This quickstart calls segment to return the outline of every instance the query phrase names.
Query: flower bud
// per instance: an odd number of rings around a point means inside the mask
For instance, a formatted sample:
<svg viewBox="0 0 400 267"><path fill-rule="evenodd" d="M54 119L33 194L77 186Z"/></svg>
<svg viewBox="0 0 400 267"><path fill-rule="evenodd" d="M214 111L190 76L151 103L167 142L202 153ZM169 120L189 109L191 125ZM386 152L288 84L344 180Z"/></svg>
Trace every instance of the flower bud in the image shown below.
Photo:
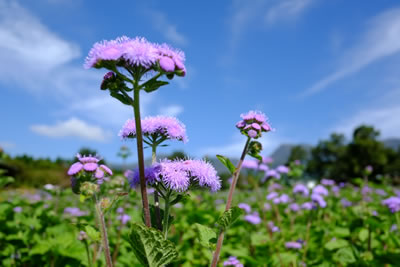
<svg viewBox="0 0 400 267"><path fill-rule="evenodd" d="M99 192L99 185L89 182L83 182L80 187L80 190L81 194L87 197L93 196L95 193Z"/></svg>
<svg viewBox="0 0 400 267"><path fill-rule="evenodd" d="M107 198L102 198L100 202L100 205L103 210L106 209L108 209L110 207L111 203L110 199L106 197Z"/></svg>

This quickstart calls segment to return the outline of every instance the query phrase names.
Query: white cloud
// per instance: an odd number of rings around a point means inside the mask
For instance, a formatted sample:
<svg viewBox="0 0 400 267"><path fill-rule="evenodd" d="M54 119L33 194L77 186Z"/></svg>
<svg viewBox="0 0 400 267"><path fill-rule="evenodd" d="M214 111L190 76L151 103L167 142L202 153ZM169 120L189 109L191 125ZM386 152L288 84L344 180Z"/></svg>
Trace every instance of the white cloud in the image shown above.
<svg viewBox="0 0 400 267"><path fill-rule="evenodd" d="M362 35L359 41L350 49L343 54L342 60L343 62L336 71L318 81L304 92L304 95L310 95L322 91L335 82L359 71L365 67L382 59L400 52L400 8L394 8L381 14L376 17L368 24L368 28Z"/></svg>
<svg viewBox="0 0 400 267"><path fill-rule="evenodd" d="M10 142L6 141L0 141L0 148L7 149L11 149L15 147L16 147L15 143Z"/></svg>
<svg viewBox="0 0 400 267"><path fill-rule="evenodd" d="M311 5L314 0L282 0L284 1L279 1L273 6L268 9L266 13L265 18L266 22L270 24L274 23L280 20L288 20L293 19L300 15L303 12Z"/></svg>
<svg viewBox="0 0 400 267"><path fill-rule="evenodd" d="M181 46L187 45L188 41L187 39L182 33L178 32L177 27L175 24L171 23L165 14L159 11L152 10L152 11L147 12L151 15L152 19L154 28L163 34L164 38L178 45L183 45Z"/></svg>
<svg viewBox="0 0 400 267"><path fill-rule="evenodd" d="M106 141L111 137L111 133L105 131L101 128L97 126L89 124L79 119L75 118L70 118L69 120L57 122L55 125L32 125L30 128L32 131L40 135L54 138L71 137L77 137L82 139L102 142Z"/></svg>
<svg viewBox="0 0 400 267"><path fill-rule="evenodd" d="M177 116L183 112L184 108L182 106L178 105L169 105L171 106L167 106L160 108L160 112L162 115L171 116Z"/></svg>

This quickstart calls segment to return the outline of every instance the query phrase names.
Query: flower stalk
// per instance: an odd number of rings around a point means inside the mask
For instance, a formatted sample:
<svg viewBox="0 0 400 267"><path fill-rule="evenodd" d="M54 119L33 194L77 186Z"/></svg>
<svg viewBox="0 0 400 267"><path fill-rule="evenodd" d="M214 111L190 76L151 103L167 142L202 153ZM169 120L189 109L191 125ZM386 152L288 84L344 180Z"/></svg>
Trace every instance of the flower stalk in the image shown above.
<svg viewBox="0 0 400 267"><path fill-rule="evenodd" d="M104 250L105 259L106 261L107 267L111 267L113 266L111 257L110 252L108 240L106 225L105 223L103 211L102 211L100 202L98 202L96 195L95 198L95 205L96 213L98 218L100 229L102 241L102 245Z"/></svg>
<svg viewBox="0 0 400 267"><path fill-rule="evenodd" d="M233 177L228 196L228 199L226 205L225 211L230 210L233 197L233 196L242 165L244 159L247 153L251 138L252 137L248 137L238 164L233 175ZM224 236L224 230L220 229L217 243L215 251L213 255L213 258L211 266L216 267L218 262L221 249L223 244Z"/></svg>

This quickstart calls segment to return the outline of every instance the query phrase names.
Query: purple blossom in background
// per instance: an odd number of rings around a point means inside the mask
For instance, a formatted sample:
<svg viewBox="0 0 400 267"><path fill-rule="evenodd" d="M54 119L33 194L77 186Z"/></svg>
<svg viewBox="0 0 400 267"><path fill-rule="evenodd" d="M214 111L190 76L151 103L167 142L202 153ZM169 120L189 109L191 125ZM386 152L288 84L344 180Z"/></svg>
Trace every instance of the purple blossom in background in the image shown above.
<svg viewBox="0 0 400 267"><path fill-rule="evenodd" d="M215 202L216 205L221 205L225 203L226 202L222 199L216 199Z"/></svg>
<svg viewBox="0 0 400 267"><path fill-rule="evenodd" d="M121 221L121 222L124 226L129 220L130 222L131 217L129 215L125 214L120 214L122 215L117 216L117 220Z"/></svg>
<svg viewBox="0 0 400 267"><path fill-rule="evenodd" d="M330 179L323 178L322 180L321 178L321 184L327 186L331 186L335 185L335 181Z"/></svg>
<svg viewBox="0 0 400 267"><path fill-rule="evenodd" d="M271 169L267 171L265 176L266 178L271 177L273 177L277 179L280 179L280 175L276 170L272 169Z"/></svg>
<svg viewBox="0 0 400 267"><path fill-rule="evenodd" d="M80 231L78 236L77 239L81 241L88 239L88 237L85 231Z"/></svg>
<svg viewBox="0 0 400 267"><path fill-rule="evenodd" d="M161 45L148 42L145 38L137 37L133 39L123 36L113 40L95 43L89 53L84 65L85 68L99 67L99 64L103 61L113 61L121 65L130 65L131 67L135 67L139 66L148 69L156 66L157 62L164 71L169 72L177 70L181 70L181 76L185 76L186 70L183 62L186 60L183 52L172 48L165 44L161 44Z"/></svg>
<svg viewBox="0 0 400 267"><path fill-rule="evenodd" d="M67 214L74 217L79 217L87 215L89 213L80 210L79 208L75 207L68 207L64 209L64 214Z"/></svg>
<svg viewBox="0 0 400 267"><path fill-rule="evenodd" d="M254 212L251 214L249 214L245 216L244 217L245 220L250 223L256 225L261 223L261 219L258 212Z"/></svg>
<svg viewBox="0 0 400 267"><path fill-rule="evenodd" d="M251 212L251 208L250 205L249 205L246 203L240 203L239 202L238 207L242 209L247 213L250 213Z"/></svg>
<svg viewBox="0 0 400 267"><path fill-rule="evenodd" d="M373 192L373 189L372 188L368 186L364 186L361 191L362 194L365 195L369 194Z"/></svg>
<svg viewBox="0 0 400 267"><path fill-rule="evenodd" d="M291 249L301 249L302 247L302 243L295 241L290 241L292 242L287 242L285 243L285 247Z"/></svg>
<svg viewBox="0 0 400 267"><path fill-rule="evenodd" d="M249 160L245 159L242 164L242 168L248 169L252 169L257 170L259 165L259 162L256 160Z"/></svg>
<svg viewBox="0 0 400 267"><path fill-rule="evenodd" d="M293 193L295 194L299 193L304 195L302 196L308 196L309 194L309 189L303 184L296 184L293 189Z"/></svg>
<svg viewBox="0 0 400 267"><path fill-rule="evenodd" d="M345 207L349 207L353 205L354 204L345 198L342 198L340 201L342 206Z"/></svg>
<svg viewBox="0 0 400 267"><path fill-rule="evenodd" d="M290 197L286 194L282 194L279 198L279 203L287 203L291 201Z"/></svg>
<svg viewBox="0 0 400 267"><path fill-rule="evenodd" d="M263 207L264 210L267 211L271 210L271 205L269 203L265 203Z"/></svg>
<svg viewBox="0 0 400 267"><path fill-rule="evenodd" d="M346 186L346 183L342 182L340 182L339 185L340 188L342 188Z"/></svg>
<svg viewBox="0 0 400 267"><path fill-rule="evenodd" d="M301 161L299 160L295 160L294 163L296 165L301 165Z"/></svg>
<svg viewBox="0 0 400 267"><path fill-rule="evenodd" d="M383 196L387 196L387 194L385 190L383 189L376 189L375 192L377 195Z"/></svg>
<svg viewBox="0 0 400 267"><path fill-rule="evenodd" d="M275 222L270 221L267 223L269 230L270 228L270 231L274 233L274 232L278 232L280 231L279 227L278 227L273 223Z"/></svg>
<svg viewBox="0 0 400 267"><path fill-rule="evenodd" d="M311 210L313 208L313 204L310 202L306 202L301 205L301 209L306 210Z"/></svg>
<svg viewBox="0 0 400 267"><path fill-rule="evenodd" d="M148 117L141 120L142 132L144 136L155 136L158 138L162 137L166 139L182 141L185 143L189 140L186 135L186 128L184 124L174 117L160 116L154 117ZM123 139L132 138L136 138L136 127L134 119L128 119L120 131L119 136Z"/></svg>
<svg viewBox="0 0 400 267"><path fill-rule="evenodd" d="M118 207L116 211L116 212L120 214L124 213L124 208L120 207Z"/></svg>
<svg viewBox="0 0 400 267"><path fill-rule="evenodd" d="M365 169L369 174L373 172L373 167L371 165L368 165L368 167L367 165Z"/></svg>
<svg viewBox="0 0 400 267"><path fill-rule="evenodd" d="M340 187L338 186L333 186L331 189L333 193L334 193L337 197L340 191Z"/></svg>
<svg viewBox="0 0 400 267"><path fill-rule="evenodd" d="M313 194L311 195L311 199L314 203L318 204L319 207L324 208L325 208L327 204L322 195L317 194Z"/></svg>
<svg viewBox="0 0 400 267"><path fill-rule="evenodd" d="M273 162L274 161L273 158L264 156L262 158L262 162L265 164L269 164Z"/></svg>
<svg viewBox="0 0 400 267"><path fill-rule="evenodd" d="M271 200L278 197L280 195L276 192L273 192L269 193L266 197L267 200Z"/></svg>
<svg viewBox="0 0 400 267"><path fill-rule="evenodd" d="M266 115L259 111L249 111L249 112L245 114L241 114L241 116L242 120L237 123L236 126L241 132L243 134L252 138L258 139L257 138L261 137L263 131L264 132L268 132L272 130L272 129L267 121L267 119Z"/></svg>
<svg viewBox="0 0 400 267"><path fill-rule="evenodd" d="M300 208L299 204L295 203L293 203L289 205L290 210L293 210L291 211L296 212L300 210Z"/></svg>
<svg viewBox="0 0 400 267"><path fill-rule="evenodd" d="M322 185L317 185L317 186L313 188L312 193L312 194L317 195L315 194L319 195L328 196L329 193L327 189Z"/></svg>
<svg viewBox="0 0 400 267"><path fill-rule="evenodd" d="M158 181L158 174L160 171L162 167L160 164L155 164L155 165L148 167L145 168L145 179L148 184L152 184L157 181ZM132 188L135 187L140 184L140 179L139 170L138 168L133 171L129 170L125 171L124 175L128 180L129 183Z"/></svg>
<svg viewBox="0 0 400 267"><path fill-rule="evenodd" d="M400 211L400 198L392 196L382 201L382 204L388 207L392 213L394 213Z"/></svg>
<svg viewBox="0 0 400 267"><path fill-rule="evenodd" d="M373 212L372 210L372 214L371 212L372 216L378 216L378 212L374 210Z"/></svg>
<svg viewBox="0 0 400 267"><path fill-rule="evenodd" d="M235 257L233 256L231 256L227 259L229 260L224 261L223 266L230 266L239 267L243 267L243 263L242 265L239 260Z"/></svg>
<svg viewBox="0 0 400 267"><path fill-rule="evenodd" d="M268 186L268 191L270 191L281 190L282 188L282 186L280 184L276 183L271 183L269 187Z"/></svg>
<svg viewBox="0 0 400 267"><path fill-rule="evenodd" d="M278 172L282 174L287 174L290 170L287 166L281 165L277 167L276 170Z"/></svg>
<svg viewBox="0 0 400 267"><path fill-rule="evenodd" d="M393 232L397 230L398 228L396 224L393 224L390 229L390 232Z"/></svg>
<svg viewBox="0 0 400 267"><path fill-rule="evenodd" d="M16 213L21 213L22 211L22 207L18 206L17 206L13 208L13 211Z"/></svg>
<svg viewBox="0 0 400 267"><path fill-rule="evenodd" d="M100 158L96 156L93 156L89 155L89 156L77 154L76 158L77 157L79 161L71 165L67 173L67 174L76 179L76 175L81 172L85 172L93 176L93 178L96 178L100 184L102 183L104 179L107 179L106 175L112 176L111 175L113 174L110 168L103 164L99 165Z"/></svg>

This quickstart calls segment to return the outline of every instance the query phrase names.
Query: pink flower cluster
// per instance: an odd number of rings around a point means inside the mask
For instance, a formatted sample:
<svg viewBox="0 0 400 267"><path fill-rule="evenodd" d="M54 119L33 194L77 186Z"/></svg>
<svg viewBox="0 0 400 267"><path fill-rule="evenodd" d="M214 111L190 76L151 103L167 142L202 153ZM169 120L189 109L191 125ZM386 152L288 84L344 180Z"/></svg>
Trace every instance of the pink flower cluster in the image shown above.
<svg viewBox="0 0 400 267"><path fill-rule="evenodd" d="M236 126L241 132L243 134L249 137L256 139L262 136L262 132L267 132L273 130L267 121L267 119L266 115L259 111L249 111L248 113L244 114L241 115L242 120L237 123Z"/></svg>

